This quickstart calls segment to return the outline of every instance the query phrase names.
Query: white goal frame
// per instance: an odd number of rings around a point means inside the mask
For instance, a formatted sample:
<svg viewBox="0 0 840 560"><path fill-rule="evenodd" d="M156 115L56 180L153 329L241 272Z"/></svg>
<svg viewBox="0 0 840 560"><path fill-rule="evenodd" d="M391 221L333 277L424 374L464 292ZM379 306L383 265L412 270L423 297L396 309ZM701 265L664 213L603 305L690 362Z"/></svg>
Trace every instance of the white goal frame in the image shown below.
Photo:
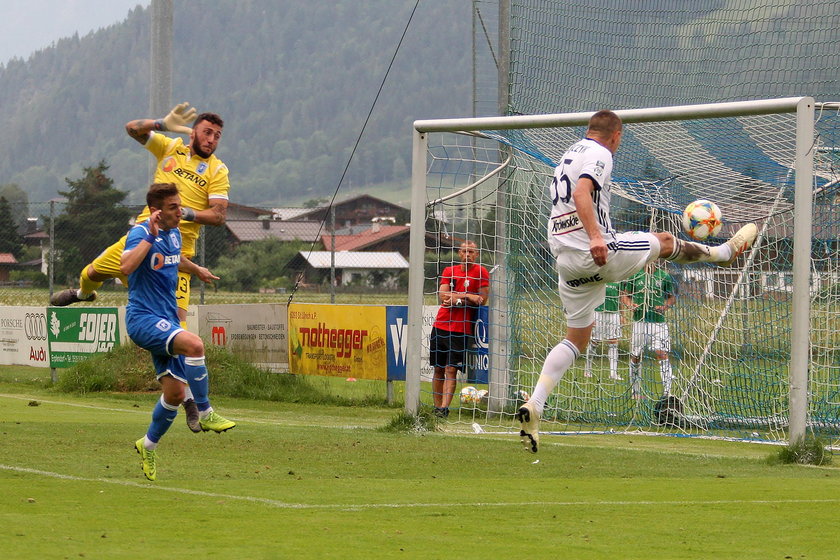
<svg viewBox="0 0 840 560"><path fill-rule="evenodd" d="M808 409L809 325L810 305L809 289L810 277L810 251L813 205L815 102L811 96L775 99L623 110L615 111L625 123L635 123L785 113L796 114L794 218L791 358L789 364L789 417L788 436L791 443L805 438ZM410 248L408 348L406 366L405 411L413 415L418 414L420 405L421 344L423 315L424 255L428 158L428 134L438 132L464 132L552 127L585 126L594 112L518 116L421 120L414 121L413 134L411 216ZM507 373L491 359L490 376L498 382ZM504 314L505 310L494 304L504 298L491 298L491 314Z"/></svg>

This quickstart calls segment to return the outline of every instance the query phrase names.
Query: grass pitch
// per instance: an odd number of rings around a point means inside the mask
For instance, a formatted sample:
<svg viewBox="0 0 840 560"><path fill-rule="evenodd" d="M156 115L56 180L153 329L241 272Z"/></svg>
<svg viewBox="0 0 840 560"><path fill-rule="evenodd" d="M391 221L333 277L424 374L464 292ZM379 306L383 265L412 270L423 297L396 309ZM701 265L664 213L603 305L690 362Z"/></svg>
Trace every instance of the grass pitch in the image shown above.
<svg viewBox="0 0 840 560"><path fill-rule="evenodd" d="M214 398L216 409L239 423L231 432L192 434L180 416L159 447L158 481L145 481L132 443L145 432L157 393L66 395L47 387L48 372L0 369L0 543L3 558L163 558L173 554L202 558L505 558L762 558L837 558L836 514L840 499L840 468L769 464L775 447L691 439L632 436L545 436L539 455L526 454L511 433L467 433L445 426L442 432L391 433L382 429L399 412L387 407L350 407Z"/></svg>

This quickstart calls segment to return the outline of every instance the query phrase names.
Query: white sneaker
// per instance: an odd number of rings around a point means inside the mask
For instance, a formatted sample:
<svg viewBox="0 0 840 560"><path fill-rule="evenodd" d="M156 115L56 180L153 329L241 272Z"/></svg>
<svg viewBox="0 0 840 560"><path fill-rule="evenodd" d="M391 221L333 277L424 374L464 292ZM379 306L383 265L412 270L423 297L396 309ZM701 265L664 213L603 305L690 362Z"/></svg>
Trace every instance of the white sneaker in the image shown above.
<svg viewBox="0 0 840 560"><path fill-rule="evenodd" d="M725 244L728 245L732 252L731 258L727 262L717 263L721 266L731 266L737 258L744 252L751 247L756 238L758 233L758 229L755 223L749 223L738 230Z"/></svg>
<svg viewBox="0 0 840 560"><path fill-rule="evenodd" d="M522 442L526 449L532 453L537 453L539 442L539 427L540 419L532 403L526 402L518 410L515 416L521 425L520 436Z"/></svg>

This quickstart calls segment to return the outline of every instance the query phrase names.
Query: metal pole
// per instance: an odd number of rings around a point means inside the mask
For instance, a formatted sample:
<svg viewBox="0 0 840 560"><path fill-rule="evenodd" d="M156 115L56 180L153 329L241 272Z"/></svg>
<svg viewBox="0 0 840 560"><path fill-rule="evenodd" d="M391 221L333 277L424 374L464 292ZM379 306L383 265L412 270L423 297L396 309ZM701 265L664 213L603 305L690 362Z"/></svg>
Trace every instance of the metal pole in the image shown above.
<svg viewBox="0 0 840 560"><path fill-rule="evenodd" d="M331 255L330 278L330 303L335 304L336 290L335 281L336 281L335 258L335 206L330 206L331 216Z"/></svg>
<svg viewBox="0 0 840 560"><path fill-rule="evenodd" d="M426 135L414 130L413 137L411 208L410 249L409 287L408 302L408 342L406 361L405 408L406 413L415 415L419 412L420 398L420 374L424 291L425 223L427 145L428 140Z"/></svg>
<svg viewBox="0 0 840 560"><path fill-rule="evenodd" d="M55 225L54 227L55 219L55 201L50 201L50 215L49 244L48 265L49 270L48 272L49 292L50 298L53 294L54 290L55 251Z"/></svg>
<svg viewBox="0 0 840 560"><path fill-rule="evenodd" d="M55 252L55 246L54 242L55 238L55 201L50 201L50 218L49 241L49 247L48 262L49 272L48 276L50 297L52 296L54 289ZM51 380L53 384L57 383L58 377L56 368L51 367ZM50 321L48 317L46 321Z"/></svg>
<svg viewBox="0 0 840 560"><path fill-rule="evenodd" d="M499 0L499 46L498 90L499 110L499 115L508 115L510 88L510 53L511 49L510 42L510 0Z"/></svg>
<svg viewBox="0 0 840 560"><path fill-rule="evenodd" d="M502 412L509 396L511 378L508 363L510 352L510 319L506 255L508 250L505 217L499 211L507 208L507 197L508 181L502 177L496 196L496 204L495 251L494 260L496 271L491 277L489 320L488 342L490 346L488 413L495 414ZM510 0L499 0L499 50L500 54L498 78L499 115L506 115L508 107L509 97L510 43ZM510 154L510 148L501 147L498 161L504 161ZM510 171L505 168L504 175L509 179Z"/></svg>
<svg viewBox="0 0 840 560"><path fill-rule="evenodd" d="M149 94L149 117L156 118L166 115L171 107L173 66L172 61L173 25L173 5L172 0L152 0L150 5L151 31ZM148 183L152 184L155 170L155 162L153 161L149 170Z"/></svg>
<svg viewBox="0 0 840 560"><path fill-rule="evenodd" d="M794 212L793 259L793 286L792 307L789 411L789 443L794 444L804 439L807 424L810 315L810 265L812 226L813 188L814 98L806 97L801 99L797 106Z"/></svg>
<svg viewBox="0 0 840 560"><path fill-rule="evenodd" d="M201 266L206 266L206 239L205 241L206 226L200 226L199 241L199 261ZM202 306L205 302L205 296L206 284L203 282L199 282L200 288L200 300L199 302Z"/></svg>

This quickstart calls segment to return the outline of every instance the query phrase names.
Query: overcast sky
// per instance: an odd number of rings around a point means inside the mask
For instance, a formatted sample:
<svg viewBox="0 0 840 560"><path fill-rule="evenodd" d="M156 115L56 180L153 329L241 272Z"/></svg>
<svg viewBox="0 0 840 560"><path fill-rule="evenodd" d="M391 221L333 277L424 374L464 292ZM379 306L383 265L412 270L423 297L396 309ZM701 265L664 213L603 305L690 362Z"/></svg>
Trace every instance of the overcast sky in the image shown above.
<svg viewBox="0 0 840 560"><path fill-rule="evenodd" d="M139 6L147 7L152 0L0 0L0 63L5 63L13 57L27 58L36 51L47 47L60 38L69 37L78 32L80 37L98 29L125 20L130 9Z"/></svg>

